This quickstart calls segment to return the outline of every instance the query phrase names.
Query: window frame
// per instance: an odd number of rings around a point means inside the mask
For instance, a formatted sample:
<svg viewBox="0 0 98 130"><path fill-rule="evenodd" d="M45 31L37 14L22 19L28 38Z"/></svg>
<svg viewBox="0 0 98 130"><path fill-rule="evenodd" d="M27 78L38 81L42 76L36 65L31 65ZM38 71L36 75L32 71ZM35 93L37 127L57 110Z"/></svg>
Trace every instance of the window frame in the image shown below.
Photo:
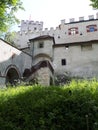
<svg viewBox="0 0 98 130"><path fill-rule="evenodd" d="M66 65L66 59L61 59L61 65L64 66Z"/></svg>
<svg viewBox="0 0 98 130"><path fill-rule="evenodd" d="M79 33L78 28L79 27L73 27L68 29L68 34L71 35L75 35Z"/></svg>
<svg viewBox="0 0 98 130"><path fill-rule="evenodd" d="M44 42L39 42L38 44L38 48L41 48L39 49L44 48Z"/></svg>
<svg viewBox="0 0 98 130"><path fill-rule="evenodd" d="M95 24L90 25L86 26L87 33L88 32L93 32L97 31L97 25ZM91 29L92 27L93 29L94 30Z"/></svg>

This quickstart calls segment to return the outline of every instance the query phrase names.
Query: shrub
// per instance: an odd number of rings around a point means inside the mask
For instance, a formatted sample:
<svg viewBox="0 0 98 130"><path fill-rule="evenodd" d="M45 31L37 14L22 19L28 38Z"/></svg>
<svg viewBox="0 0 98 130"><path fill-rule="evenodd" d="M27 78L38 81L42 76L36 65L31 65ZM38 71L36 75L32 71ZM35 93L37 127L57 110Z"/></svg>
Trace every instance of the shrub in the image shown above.
<svg viewBox="0 0 98 130"><path fill-rule="evenodd" d="M98 130L98 82L94 80L90 81L73 81L69 84L61 87L54 87L56 86L48 87L43 87L38 85L25 87L8 88L8 89L0 91L0 129L3 130Z"/></svg>

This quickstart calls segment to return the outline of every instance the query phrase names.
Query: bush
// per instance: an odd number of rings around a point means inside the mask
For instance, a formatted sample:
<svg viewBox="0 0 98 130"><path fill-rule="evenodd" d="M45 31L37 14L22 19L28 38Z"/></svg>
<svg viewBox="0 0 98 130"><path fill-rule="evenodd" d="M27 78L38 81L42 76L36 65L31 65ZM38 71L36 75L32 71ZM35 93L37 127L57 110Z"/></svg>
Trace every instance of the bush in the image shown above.
<svg viewBox="0 0 98 130"><path fill-rule="evenodd" d="M90 81L73 81L68 85L60 87L50 87L34 86L23 87L9 88L5 90L1 90L0 93L0 129L3 130L98 130L98 82L94 80Z"/></svg>

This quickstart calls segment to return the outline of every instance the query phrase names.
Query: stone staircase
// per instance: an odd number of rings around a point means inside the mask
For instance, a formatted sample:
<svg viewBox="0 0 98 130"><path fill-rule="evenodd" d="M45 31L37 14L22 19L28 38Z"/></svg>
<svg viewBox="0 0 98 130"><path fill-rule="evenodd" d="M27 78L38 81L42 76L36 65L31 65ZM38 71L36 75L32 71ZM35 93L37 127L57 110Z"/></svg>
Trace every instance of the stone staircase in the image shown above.
<svg viewBox="0 0 98 130"><path fill-rule="evenodd" d="M30 68L32 69L29 69L25 70L24 74L23 72L24 82L31 82L29 81L34 82L38 81L39 78L42 79L43 75L46 75L48 78L50 71L53 76L54 71L52 66L48 60L44 60L46 61L41 61L39 62L35 65ZM45 70L48 69L48 71ZM44 78L46 78L45 76Z"/></svg>

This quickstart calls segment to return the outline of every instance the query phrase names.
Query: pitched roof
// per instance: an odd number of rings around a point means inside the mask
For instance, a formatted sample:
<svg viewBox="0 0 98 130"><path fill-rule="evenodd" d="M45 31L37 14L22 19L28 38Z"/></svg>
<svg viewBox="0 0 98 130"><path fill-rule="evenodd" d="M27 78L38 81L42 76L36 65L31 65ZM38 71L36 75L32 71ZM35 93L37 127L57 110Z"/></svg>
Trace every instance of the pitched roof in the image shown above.
<svg viewBox="0 0 98 130"><path fill-rule="evenodd" d="M49 35L41 35L43 36L39 36L28 40L30 41L43 40L48 39L52 39L55 45L55 42L54 37L53 37Z"/></svg>
<svg viewBox="0 0 98 130"><path fill-rule="evenodd" d="M31 55L25 52L21 49L20 49L12 44L8 42L1 38L0 39L2 41L6 44L7 44L12 47L30 56L31 56Z"/></svg>

